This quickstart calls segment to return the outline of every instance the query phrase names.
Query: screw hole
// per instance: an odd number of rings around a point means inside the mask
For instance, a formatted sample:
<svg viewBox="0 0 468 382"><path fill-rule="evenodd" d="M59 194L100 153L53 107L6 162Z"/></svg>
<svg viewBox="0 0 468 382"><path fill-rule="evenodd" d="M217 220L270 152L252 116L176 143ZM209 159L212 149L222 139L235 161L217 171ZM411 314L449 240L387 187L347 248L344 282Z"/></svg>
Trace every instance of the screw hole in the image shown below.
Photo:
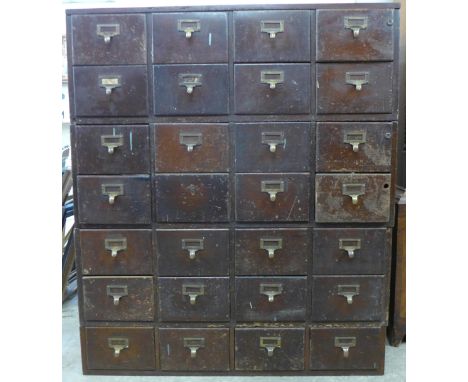
<svg viewBox="0 0 468 382"><path fill-rule="evenodd" d="M383 187L386 189L387 188L389 188L389 184L385 183Z"/></svg>

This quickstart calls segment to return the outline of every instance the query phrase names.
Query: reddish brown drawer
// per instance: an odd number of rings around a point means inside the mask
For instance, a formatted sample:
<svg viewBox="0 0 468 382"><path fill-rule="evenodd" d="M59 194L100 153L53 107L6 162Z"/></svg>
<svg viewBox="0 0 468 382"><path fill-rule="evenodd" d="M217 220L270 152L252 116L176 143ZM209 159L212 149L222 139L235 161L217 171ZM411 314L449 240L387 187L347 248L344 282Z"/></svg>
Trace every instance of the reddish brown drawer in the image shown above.
<svg viewBox="0 0 468 382"><path fill-rule="evenodd" d="M180 13L162 13L153 15L153 62L158 63L219 63L228 61L227 16L224 12L182 12Z"/></svg>
<svg viewBox="0 0 468 382"><path fill-rule="evenodd" d="M263 229L238 229L235 233L235 267L237 275L303 275L307 274L307 262L310 257L311 251L311 232L307 229Z"/></svg>
<svg viewBox="0 0 468 382"><path fill-rule="evenodd" d="M392 123L357 123L345 122L341 123L325 122L319 122L317 125L317 132L316 136L317 144L316 167L317 172L391 172L392 143L393 137Z"/></svg>
<svg viewBox="0 0 468 382"><path fill-rule="evenodd" d="M153 277L136 276L134 277L116 277L102 276L100 277L83 277L82 281L83 289L83 300L84 318L88 321L154 321L154 298Z"/></svg>
<svg viewBox="0 0 468 382"><path fill-rule="evenodd" d="M323 114L393 113L393 63L339 63L337 64L317 64L317 114Z"/></svg>
<svg viewBox="0 0 468 382"><path fill-rule="evenodd" d="M221 276L229 274L229 229L181 229L175 230L157 229L157 256L160 276Z"/></svg>
<svg viewBox="0 0 468 382"><path fill-rule="evenodd" d="M394 29L394 18L392 9L368 9L350 10L343 9L339 10L317 10L317 61L378 61L393 60L394 46L393 47Z"/></svg>
<svg viewBox="0 0 468 382"><path fill-rule="evenodd" d="M98 125L86 126L83 125L75 127L76 163L78 174L142 174L150 172L149 130L147 125L134 126L116 125Z"/></svg>
<svg viewBox="0 0 468 382"><path fill-rule="evenodd" d="M86 229L79 231L80 249L81 257L81 264L83 275L151 275L153 272L153 259L152 236L151 230L132 230Z"/></svg>
<svg viewBox="0 0 468 382"><path fill-rule="evenodd" d="M312 321L320 322L327 321L343 322L350 321L381 321L385 320L384 306L386 282L384 276L313 276L312 281Z"/></svg>
<svg viewBox="0 0 468 382"><path fill-rule="evenodd" d="M235 370L255 371L272 370L304 370L304 342L305 332L303 328L235 328Z"/></svg>
<svg viewBox="0 0 468 382"><path fill-rule="evenodd" d="M383 327L355 327L351 326L346 328L314 327L310 328L310 369L315 370L327 371L330 370L383 370L384 365L385 345L385 331Z"/></svg>
<svg viewBox="0 0 468 382"><path fill-rule="evenodd" d="M156 365L155 338L154 327L87 327L83 329L85 342L81 345L86 348L86 364L89 369L98 370L150 370L155 369Z"/></svg>
<svg viewBox="0 0 468 382"><path fill-rule="evenodd" d="M229 133L227 124L158 124L155 126L156 158L156 172L225 172L229 171Z"/></svg>
<svg viewBox="0 0 468 382"><path fill-rule="evenodd" d="M230 312L229 283L229 277L159 277L159 296L160 302L159 313L162 321L177 321L181 322L192 321L229 321Z"/></svg>
<svg viewBox="0 0 468 382"><path fill-rule="evenodd" d="M159 334L161 370L185 371L225 371L229 370L229 328L160 328Z"/></svg>

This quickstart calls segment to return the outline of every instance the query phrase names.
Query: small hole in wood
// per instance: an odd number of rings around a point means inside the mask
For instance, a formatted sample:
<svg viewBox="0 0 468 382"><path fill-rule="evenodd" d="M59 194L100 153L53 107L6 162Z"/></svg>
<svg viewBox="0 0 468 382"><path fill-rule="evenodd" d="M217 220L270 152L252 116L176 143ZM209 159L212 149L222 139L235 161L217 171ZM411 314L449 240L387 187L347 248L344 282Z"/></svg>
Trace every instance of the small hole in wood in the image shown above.
<svg viewBox="0 0 468 382"><path fill-rule="evenodd" d="M389 188L389 184L385 183L383 187L386 189L387 188Z"/></svg>

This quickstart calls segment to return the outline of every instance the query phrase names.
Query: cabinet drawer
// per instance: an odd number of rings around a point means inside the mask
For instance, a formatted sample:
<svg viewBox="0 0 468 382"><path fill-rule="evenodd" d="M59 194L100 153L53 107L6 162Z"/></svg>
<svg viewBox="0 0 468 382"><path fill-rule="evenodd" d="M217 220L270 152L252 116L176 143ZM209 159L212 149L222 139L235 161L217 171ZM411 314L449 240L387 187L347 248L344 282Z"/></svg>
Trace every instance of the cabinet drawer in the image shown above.
<svg viewBox="0 0 468 382"><path fill-rule="evenodd" d="M326 122L324 123L317 123L317 145L316 166L317 172L391 172L392 143L393 137L392 123L354 123L348 122L340 123Z"/></svg>
<svg viewBox="0 0 468 382"><path fill-rule="evenodd" d="M87 126L75 126L76 139L75 137L77 169L79 174L141 174L150 172L149 130L147 125L138 126L108 125L103 126L99 125Z"/></svg>
<svg viewBox="0 0 468 382"><path fill-rule="evenodd" d="M394 18L392 9L362 9L358 10L317 10L317 61L378 61L393 60L393 55L394 49L393 44L394 28L393 30Z"/></svg>
<svg viewBox="0 0 468 382"><path fill-rule="evenodd" d="M269 65L263 64L237 64L234 66L235 78L234 90L235 96L235 114L308 114L310 111L311 97L310 87L311 79L311 69L309 64L274 64Z"/></svg>
<svg viewBox="0 0 468 382"><path fill-rule="evenodd" d="M156 212L157 221L162 222L225 222L229 220L228 205L228 175L157 175L155 191L156 199Z"/></svg>
<svg viewBox="0 0 468 382"><path fill-rule="evenodd" d="M236 140L235 144L236 150L236 171L241 172L302 172L309 171L311 141L310 132L310 123L249 123L249 124L236 124Z"/></svg>
<svg viewBox="0 0 468 382"><path fill-rule="evenodd" d="M83 287L83 300L84 318L88 321L154 321L154 298L153 277L113 277L103 276L101 277L83 277L82 281Z"/></svg>
<svg viewBox="0 0 468 382"><path fill-rule="evenodd" d="M159 281L160 317L162 321L196 321L229 321L230 304L229 291L229 277L184 277L160 277Z"/></svg>
<svg viewBox="0 0 468 382"><path fill-rule="evenodd" d="M151 200L150 179L148 175L141 175L137 176L77 176L77 186L79 217L80 223L99 224L149 224L151 221Z"/></svg>
<svg viewBox="0 0 468 382"><path fill-rule="evenodd" d="M215 229L211 230L199 229L191 229L169 230L161 229L157 231L157 253L159 272L160 276L218 276L229 275L229 230L225 229Z"/></svg>
<svg viewBox="0 0 468 382"><path fill-rule="evenodd" d="M101 65L146 64L147 52L145 15L141 14L113 15L74 15L71 17L72 37L72 57L74 65Z"/></svg>
<svg viewBox="0 0 468 382"><path fill-rule="evenodd" d="M236 274L241 275L303 275L307 274L307 262L311 252L311 234L309 230L305 229L237 229L235 235L235 264Z"/></svg>
<svg viewBox="0 0 468 382"><path fill-rule="evenodd" d="M151 370L156 368L155 340L154 327L84 327L85 343L81 346L86 346L86 364L89 369L100 370Z"/></svg>
<svg viewBox="0 0 468 382"><path fill-rule="evenodd" d="M162 13L153 15L153 44L154 63L215 63L228 61L227 22L227 14L222 12L185 12L181 13Z"/></svg>
<svg viewBox="0 0 468 382"><path fill-rule="evenodd" d="M239 221L308 221L309 209L309 174L243 174L241 175L236 175L236 219Z"/></svg>
<svg viewBox="0 0 468 382"><path fill-rule="evenodd" d="M93 66L91 67L73 67L74 81L75 111L77 117L115 117L148 116L147 93L147 73L146 66Z"/></svg>
<svg viewBox="0 0 468 382"><path fill-rule="evenodd" d="M84 275L151 275L153 272L153 259L152 236L151 230L132 230L87 229L79 231L81 261L82 271Z"/></svg>
<svg viewBox="0 0 468 382"><path fill-rule="evenodd" d="M353 63L351 64L339 63L337 64L317 64L317 113L322 114L393 113L393 63Z"/></svg>
<svg viewBox="0 0 468 382"><path fill-rule="evenodd" d="M225 172L229 171L229 133L227 124L155 124L156 160L156 172Z"/></svg>
<svg viewBox="0 0 468 382"><path fill-rule="evenodd" d="M229 90L228 65L154 65L154 109L156 115L219 115L228 114L228 96Z"/></svg>
<svg viewBox="0 0 468 382"><path fill-rule="evenodd" d="M390 213L390 192L391 174L317 174L315 179L316 183L316 200L315 204L316 222L388 222Z"/></svg>
<svg viewBox="0 0 468 382"><path fill-rule="evenodd" d="M255 371L270 370L304 370L304 342L305 332L303 328L235 328L235 370L251 370Z"/></svg>
<svg viewBox="0 0 468 382"><path fill-rule="evenodd" d="M159 332L161 370L188 371L202 370L217 371L229 371L229 328L161 328Z"/></svg>
<svg viewBox="0 0 468 382"><path fill-rule="evenodd" d="M354 327L338 328L312 327L310 330L310 368L313 370L372 370L383 369L384 364L385 342L385 332L384 328L374 328Z"/></svg>
<svg viewBox="0 0 468 382"><path fill-rule="evenodd" d="M305 320L306 310L306 277L236 277L236 319L239 321L301 321Z"/></svg>
<svg viewBox="0 0 468 382"><path fill-rule="evenodd" d="M240 11L234 13L235 62L299 62L310 61L310 36L311 32L310 23L310 11Z"/></svg>
<svg viewBox="0 0 468 382"><path fill-rule="evenodd" d="M313 276L312 281L312 320L317 322L328 321L344 322L349 321L381 321L385 319L384 314L385 279L384 276Z"/></svg>

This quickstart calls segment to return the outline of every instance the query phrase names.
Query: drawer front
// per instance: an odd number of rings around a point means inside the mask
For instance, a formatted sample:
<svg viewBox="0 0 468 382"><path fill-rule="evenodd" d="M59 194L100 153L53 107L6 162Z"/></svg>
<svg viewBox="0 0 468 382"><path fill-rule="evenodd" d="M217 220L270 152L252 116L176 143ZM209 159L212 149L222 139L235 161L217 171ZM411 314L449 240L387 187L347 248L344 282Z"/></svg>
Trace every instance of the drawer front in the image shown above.
<svg viewBox="0 0 468 382"><path fill-rule="evenodd" d="M72 37L72 57L74 65L101 65L146 64L147 52L145 15L141 14L114 15L74 15L71 17Z"/></svg>
<svg viewBox="0 0 468 382"><path fill-rule="evenodd" d="M306 114L310 113L311 97L310 85L311 81L311 69L309 64L274 64L269 65L263 64L237 64L234 66L235 78L234 90L235 96L235 114Z"/></svg>
<svg viewBox="0 0 468 382"><path fill-rule="evenodd" d="M317 61L378 61L393 60L393 54L394 18L392 9L362 9L358 10L317 10Z"/></svg>
<svg viewBox="0 0 468 382"><path fill-rule="evenodd" d="M225 172L229 171L229 133L227 124L155 124L156 160L156 172Z"/></svg>
<svg viewBox="0 0 468 382"><path fill-rule="evenodd" d="M220 276L229 275L229 230L225 229L208 230L200 229L181 229L177 230L157 230L157 256L160 276Z"/></svg>
<svg viewBox="0 0 468 382"><path fill-rule="evenodd" d="M305 320L306 310L306 277L236 277L236 320L241 321L301 321Z"/></svg>
<svg viewBox="0 0 468 382"><path fill-rule="evenodd" d="M316 222L388 222L390 213L390 192L391 174L317 174L315 179L316 183L316 197L315 206Z"/></svg>
<svg viewBox="0 0 468 382"><path fill-rule="evenodd" d="M177 321L181 322L192 321L229 321L230 304L229 291L229 277L206 277L188 278L176 277L160 277L159 281L160 317L162 321Z"/></svg>
<svg viewBox="0 0 468 382"><path fill-rule="evenodd" d="M173 371L225 371L229 370L229 328L160 328L159 332L160 352L161 369Z"/></svg>
<svg viewBox="0 0 468 382"><path fill-rule="evenodd" d="M156 216L158 222L225 222L229 220L228 203L228 175L156 175L156 182L155 190L156 200Z"/></svg>
<svg viewBox="0 0 468 382"><path fill-rule="evenodd" d="M235 328L235 370L255 371L272 370L304 370L304 342L305 332L303 328Z"/></svg>
<svg viewBox="0 0 468 382"><path fill-rule="evenodd" d="M83 329L85 334L86 357L86 363L88 368L94 370L150 370L155 369L156 365L155 338L154 327L87 327Z"/></svg>
<svg viewBox="0 0 468 382"><path fill-rule="evenodd" d="M317 172L391 172L392 142L393 138L392 123L356 123L346 122L340 123L327 122L323 123L317 123L317 145L316 166Z"/></svg>
<svg viewBox="0 0 468 382"><path fill-rule="evenodd" d="M336 328L318 328L314 327L310 329L310 369L315 370L373 370L382 369L384 365L385 341L385 328L366 328L358 327Z"/></svg>
<svg viewBox="0 0 468 382"><path fill-rule="evenodd" d="M153 272L153 259L152 236L151 230L132 230L86 229L79 231L82 271L83 275L151 275Z"/></svg>
<svg viewBox="0 0 468 382"><path fill-rule="evenodd" d="M98 224L149 224L151 221L151 201L150 178L146 175L140 175L138 176L78 176L77 181L78 206L79 210L79 219L80 223Z"/></svg>
<svg viewBox="0 0 468 382"><path fill-rule="evenodd" d="M235 235L235 267L237 275L307 275L307 262L311 252L311 234L309 230L305 229L263 229L237 229Z"/></svg>
<svg viewBox="0 0 468 382"><path fill-rule="evenodd" d="M384 300L386 284L384 276L313 276L312 281L312 320L317 322L330 321L342 322L351 321L381 321L385 319L384 314Z"/></svg>
<svg viewBox="0 0 468 382"><path fill-rule="evenodd" d="M148 116L147 93L147 73L146 66L93 66L91 67L73 67L74 81L75 111L77 117L115 117Z"/></svg>
<svg viewBox="0 0 468 382"><path fill-rule="evenodd" d="M310 61L310 36L311 32L310 23L310 11L240 11L234 13L235 62L297 62Z"/></svg>
<svg viewBox="0 0 468 382"><path fill-rule="evenodd" d="M153 277L106 277L83 277L82 281L83 285L84 315L85 320L90 321L154 321L154 298Z"/></svg>
<svg viewBox="0 0 468 382"><path fill-rule="evenodd" d="M361 63L351 64L339 63L337 64L317 64L317 110L318 114L343 114L376 113L393 113L393 63Z"/></svg>
<svg viewBox="0 0 468 382"><path fill-rule="evenodd" d="M156 65L154 68L154 109L156 115L219 115L228 114L228 98L229 90L228 65Z"/></svg>
<svg viewBox="0 0 468 382"><path fill-rule="evenodd" d="M257 174L251 175L243 174L241 175L236 175L236 220L241 221L308 221L309 215L309 174Z"/></svg>
<svg viewBox="0 0 468 382"><path fill-rule="evenodd" d="M310 154L311 144L310 123L252 123L248 124L237 124L235 128L236 130L236 139L235 143L236 151L236 171L241 172L302 172L309 171Z"/></svg>
<svg viewBox="0 0 468 382"><path fill-rule="evenodd" d="M79 174L135 174L150 173L150 168L149 130L147 125L135 126L111 125L99 126L101 125L85 126L75 126L76 138L75 136L77 170Z"/></svg>
<svg viewBox="0 0 468 382"><path fill-rule="evenodd" d="M153 44L154 63L166 63L170 64L181 63L213 63L228 62L227 14L222 12L184 12L182 13L162 13L153 15Z"/></svg>
<svg viewBox="0 0 468 382"><path fill-rule="evenodd" d="M387 269L389 253L389 246L387 242L387 230L383 228L374 229L360 228L323 228L313 230L313 268L314 274L320 274L327 275L331 274L342 275L365 274L385 274Z"/></svg>

